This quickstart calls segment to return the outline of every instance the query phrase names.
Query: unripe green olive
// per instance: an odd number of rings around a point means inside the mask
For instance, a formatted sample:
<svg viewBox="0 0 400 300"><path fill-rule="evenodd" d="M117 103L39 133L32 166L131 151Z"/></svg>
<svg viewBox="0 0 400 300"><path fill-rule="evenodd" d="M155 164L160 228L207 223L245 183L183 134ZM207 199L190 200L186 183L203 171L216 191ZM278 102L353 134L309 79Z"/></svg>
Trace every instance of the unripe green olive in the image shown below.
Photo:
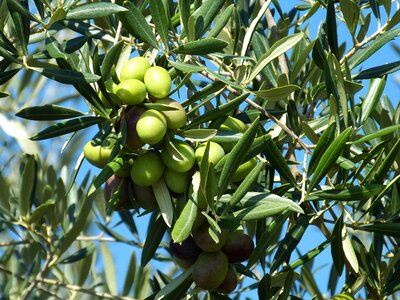
<svg viewBox="0 0 400 300"><path fill-rule="evenodd" d="M146 96L146 87L143 82L140 81L136 79L128 79L118 84L116 88L116 94L120 100L122 104L131 105L135 105L140 103L143 102Z"/></svg>
<svg viewBox="0 0 400 300"><path fill-rule="evenodd" d="M146 111L142 114L137 122L136 129L138 135L140 139L145 143L152 145L159 143L164 137L166 133L167 129L167 123L165 118L161 112L151 109Z"/></svg>
<svg viewBox="0 0 400 300"><path fill-rule="evenodd" d="M235 172L231 180L233 181L231 182L237 182L242 180L250 173L252 169L256 166L257 162L256 158L253 158L240 165L238 168Z"/></svg>
<svg viewBox="0 0 400 300"><path fill-rule="evenodd" d="M156 98L165 98L169 95L172 85L172 81L170 76L167 70L163 68L158 66L150 67L146 72L144 76L144 82L147 90L150 95Z"/></svg>
<svg viewBox="0 0 400 300"><path fill-rule="evenodd" d="M127 130L126 143L131 149L138 149L144 145L145 143L140 139L138 134L137 131L137 124L140 117L146 110L145 108L138 106L132 106L124 116L126 121Z"/></svg>
<svg viewBox="0 0 400 300"><path fill-rule="evenodd" d="M197 287L206 290L210 290L218 288L224 280L228 271L228 261L226 256L221 250L216 252L204 252L200 254L193 266L192 273L193 280Z"/></svg>
<svg viewBox="0 0 400 300"><path fill-rule="evenodd" d="M213 142L210 142L209 151L208 150L209 155L208 159L209 163L213 163L215 166L225 155L224 149L217 143ZM195 152L195 158L198 165L200 166L206 149L206 143L202 143L204 144L199 145Z"/></svg>
<svg viewBox="0 0 400 300"><path fill-rule="evenodd" d="M163 175L164 177L165 182L170 191L175 192L173 193L181 194L185 192L185 189L187 185L188 179L188 173L182 173L174 171L168 168L166 168Z"/></svg>
<svg viewBox="0 0 400 300"><path fill-rule="evenodd" d="M231 116L228 116L224 122L220 127L221 130L238 133L239 132L243 133L245 132L247 128L245 124L240 120ZM221 142L219 143L226 153L230 152L236 144L236 142Z"/></svg>
<svg viewBox="0 0 400 300"><path fill-rule="evenodd" d="M180 157L172 150L168 151L168 147L166 146L163 147L161 154L162 159L166 166L172 170L178 172L186 172L190 170L193 166L195 162L195 155L194 151L190 145L183 141L175 140L173 143L176 150L177 150Z"/></svg>
<svg viewBox="0 0 400 300"><path fill-rule="evenodd" d="M131 171L131 176L134 183L140 186L148 187L152 185L157 182L162 175L164 170L164 165L157 151L155 150L151 150L138 156L133 163Z"/></svg>
<svg viewBox="0 0 400 300"><path fill-rule="evenodd" d="M86 159L93 165L99 168L104 168L107 164L109 160L111 155L112 149L111 147L106 147L98 145L94 145L92 141L88 141L85 145L83 149L83 152Z"/></svg>
<svg viewBox="0 0 400 300"><path fill-rule="evenodd" d="M144 75L145 73L151 66L149 62L146 58L142 57L134 57L123 64L120 75L120 80L123 81L130 79L135 79L139 80L143 82L144 80Z"/></svg>
<svg viewBox="0 0 400 300"><path fill-rule="evenodd" d="M174 108L178 108L175 110L169 110L161 111L165 117L167 121L167 125L168 129L174 129L172 130L178 129L182 127L186 124L187 119L185 110L184 109L181 104L176 101L167 98L165 99L158 99L155 103L168 105Z"/></svg>

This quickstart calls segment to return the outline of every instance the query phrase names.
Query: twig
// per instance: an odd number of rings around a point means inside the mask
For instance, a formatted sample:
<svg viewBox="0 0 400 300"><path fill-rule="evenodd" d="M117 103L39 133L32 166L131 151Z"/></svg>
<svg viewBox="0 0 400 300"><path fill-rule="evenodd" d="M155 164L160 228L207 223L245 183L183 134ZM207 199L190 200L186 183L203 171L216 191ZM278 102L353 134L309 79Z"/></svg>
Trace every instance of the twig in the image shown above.
<svg viewBox="0 0 400 300"><path fill-rule="evenodd" d="M94 296L101 298L119 300L135 300L135 298L133 298L122 296L113 295L105 292L97 292L93 290L84 288L80 286L69 284L62 283L52 279L46 278L42 278L40 279L36 279L39 283L61 287L72 291L86 294ZM0 271L13 276L21 280L25 280L27 279L23 276L16 274L15 274L6 268L2 265L0 265ZM42 286L37 288L39 288L43 290Z"/></svg>
<svg viewBox="0 0 400 300"><path fill-rule="evenodd" d="M306 144L292 131L283 123L259 105L253 101L247 98L246 97L245 102L262 113L267 117L270 119L280 127L287 133L298 143L299 143L306 152L311 153ZM200 72L200 73L207 78L215 82L220 80L214 76L206 71L204 70ZM226 87L227 91L228 90L233 94L237 96L238 96L242 95L236 89L228 85Z"/></svg>

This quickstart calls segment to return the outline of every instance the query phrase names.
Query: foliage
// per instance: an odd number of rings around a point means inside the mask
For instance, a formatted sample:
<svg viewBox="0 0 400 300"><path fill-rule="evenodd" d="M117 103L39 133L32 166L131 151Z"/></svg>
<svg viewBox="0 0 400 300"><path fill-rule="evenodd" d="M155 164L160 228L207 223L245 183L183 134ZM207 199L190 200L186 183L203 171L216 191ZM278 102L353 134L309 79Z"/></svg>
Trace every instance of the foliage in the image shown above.
<svg viewBox="0 0 400 300"><path fill-rule="evenodd" d="M316 298L351 299L358 296L374 299L394 299L400 288L400 253L399 249L400 221L400 104L384 95L386 83L399 68L400 61L364 68L374 54L383 55L383 48L400 36L398 1L317 0L305 1L286 12L281 7L282 1L181 0L107 1L47 1L8 0L0 2L0 75L2 110L0 124L3 129L2 168L0 172L0 295L2 299L170 299L186 298L237 299L250 295L259 299ZM186 193L178 198L160 183L152 186L159 206L146 210L139 208L114 212L112 205L106 205L102 186L122 165L127 130L115 131L124 107L112 105L112 95L105 85L109 79L117 82L122 65L131 57L139 55L168 70L173 80L172 96L186 109L188 123L173 134L194 144L210 140L235 143L231 152L215 165L202 164L194 174ZM234 264L240 280L238 288L230 295L201 291L192 284L191 269L183 270L174 263L166 245L171 237L178 243L190 235L200 210L196 205L200 198L206 199L205 215L215 233L223 229L244 229L254 240L256 246L247 263ZM116 137L115 148L105 168L94 177L85 169L81 143L93 139L100 143L112 135ZM327 247L331 250L332 266L327 290L317 279L318 266L313 263ZM231 183L233 174L240 164L254 157L259 163L242 182ZM249 127L242 134L219 129L229 115L241 120ZM312 229L324 234L323 242L307 241L307 249L300 246ZM122 275L112 246L117 243L123 248L117 252L127 272ZM307 25L317 19L320 23L314 39ZM144 220L148 220L146 239L139 234ZM116 285L122 276L125 283Z"/></svg>

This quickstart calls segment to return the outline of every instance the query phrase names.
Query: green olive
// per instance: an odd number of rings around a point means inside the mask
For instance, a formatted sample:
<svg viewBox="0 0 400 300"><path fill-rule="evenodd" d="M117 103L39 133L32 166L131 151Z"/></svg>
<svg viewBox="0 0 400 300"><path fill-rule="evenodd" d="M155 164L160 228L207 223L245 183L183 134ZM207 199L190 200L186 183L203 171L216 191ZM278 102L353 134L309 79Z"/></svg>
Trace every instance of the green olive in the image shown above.
<svg viewBox="0 0 400 300"><path fill-rule="evenodd" d="M193 166L195 162L195 155L194 151L190 145L183 141L177 140L172 142L175 149L168 148L169 145L165 145L162 150L161 155L163 161L166 166L172 170L178 172L186 172L190 170Z"/></svg>
<svg viewBox="0 0 400 300"><path fill-rule="evenodd" d="M120 100L122 104L131 105L135 105L140 103L143 102L146 96L146 87L143 82L140 81L136 79L129 79L124 81L117 85L116 90L116 94Z"/></svg>
<svg viewBox="0 0 400 300"><path fill-rule="evenodd" d="M152 145L159 143L164 137L166 133L167 129L167 123L165 118L161 112L151 109L146 111L142 114L137 122L136 126L136 130L139 137L143 142Z"/></svg>
<svg viewBox="0 0 400 300"><path fill-rule="evenodd" d="M107 164L110 158L112 150L112 148L98 145L94 145L92 141L90 141L84 146L83 151L85 158L93 165L99 168L104 168Z"/></svg>
<svg viewBox="0 0 400 300"><path fill-rule="evenodd" d="M167 110L161 111L165 117L167 121L167 125L168 129L174 129L172 130L178 129L182 127L186 124L187 119L185 110L184 109L181 104L176 101L175 101L168 98L164 99L158 99L155 103L168 105L169 106L173 108L177 108L174 110Z"/></svg>
<svg viewBox="0 0 400 300"><path fill-rule="evenodd" d="M245 132L247 128L245 124L240 120L231 116L228 116L220 127L220 129L229 131L240 132Z"/></svg>
<svg viewBox="0 0 400 300"><path fill-rule="evenodd" d="M217 143L213 142L210 142L210 145L208 153L209 155L208 159L209 163L213 163L215 165L225 156L225 152L223 148ZM204 143L199 145L195 152L195 158L198 165L200 166L206 149L206 143Z"/></svg>
<svg viewBox="0 0 400 300"><path fill-rule="evenodd" d="M168 168L166 168L163 175L164 177L165 182L170 191L175 192L173 193L181 194L185 192L185 189L187 185L188 179L188 173L182 173L174 171Z"/></svg>
<svg viewBox="0 0 400 300"><path fill-rule="evenodd" d="M152 150L145 153L139 155L133 163L131 171L131 176L134 183L140 186L148 187L152 185L157 182L162 175L164 170L164 165L157 151L156 150Z"/></svg>
<svg viewBox="0 0 400 300"><path fill-rule="evenodd" d="M150 67L146 72L144 76L144 82L147 90L150 95L156 98L165 98L169 95L172 85L172 81L170 76L167 70L163 68L158 66Z"/></svg>
<svg viewBox="0 0 400 300"><path fill-rule="evenodd" d="M143 82L144 80L144 75L145 73L151 66L147 59L143 57L134 57L123 64L120 75L120 80L123 81L130 79L135 79L139 80Z"/></svg>
<svg viewBox="0 0 400 300"><path fill-rule="evenodd" d="M231 180L233 181L231 182L238 182L244 179L256 165L257 163L257 162L256 158L253 158L240 165L236 171L235 172Z"/></svg>

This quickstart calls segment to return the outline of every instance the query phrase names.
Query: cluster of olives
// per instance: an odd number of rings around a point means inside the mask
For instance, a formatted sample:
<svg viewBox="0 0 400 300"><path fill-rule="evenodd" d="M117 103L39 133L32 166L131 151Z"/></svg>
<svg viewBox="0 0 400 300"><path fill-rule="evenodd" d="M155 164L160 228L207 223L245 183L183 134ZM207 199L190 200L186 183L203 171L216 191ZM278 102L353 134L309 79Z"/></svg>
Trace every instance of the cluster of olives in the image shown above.
<svg viewBox="0 0 400 300"><path fill-rule="evenodd" d="M193 280L197 287L206 290L215 290L220 293L228 294L234 291L237 285L238 279L235 270L234 264L242 262L249 258L254 249L254 245L253 241L248 235L241 231L229 232L223 229L218 235L219 241L215 242L209 234L210 227L208 223L204 222L198 228L193 231L193 235L188 238L180 244L170 241L170 251L182 266L187 267L193 265L192 274Z"/></svg>

